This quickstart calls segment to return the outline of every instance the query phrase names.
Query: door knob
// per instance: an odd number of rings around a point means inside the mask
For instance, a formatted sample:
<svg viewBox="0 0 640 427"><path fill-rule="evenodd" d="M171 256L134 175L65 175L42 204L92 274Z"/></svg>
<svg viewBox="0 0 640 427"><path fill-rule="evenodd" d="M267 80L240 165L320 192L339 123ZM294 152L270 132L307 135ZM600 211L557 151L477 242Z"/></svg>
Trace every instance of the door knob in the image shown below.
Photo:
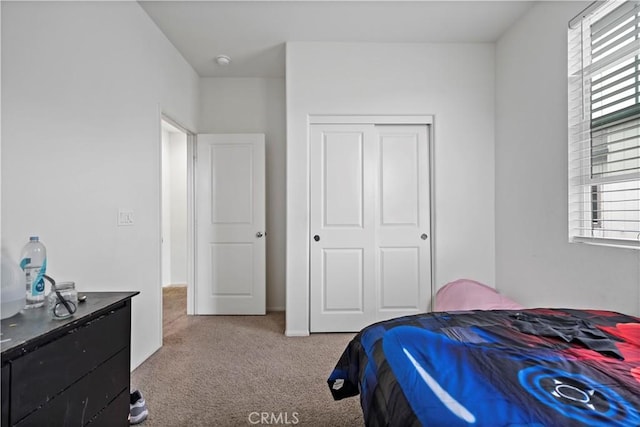
<svg viewBox="0 0 640 427"><path fill-rule="evenodd" d="M429 236L425 233L424 233L419 237L423 240L426 240L428 237Z"/></svg>
<svg viewBox="0 0 640 427"><path fill-rule="evenodd" d="M314 241L318 242L320 240L320 236L318 235L314 235L313 237Z"/></svg>
<svg viewBox="0 0 640 427"><path fill-rule="evenodd" d="M264 234L261 232L257 232L256 235L257 238L259 238L263 237Z"/></svg>

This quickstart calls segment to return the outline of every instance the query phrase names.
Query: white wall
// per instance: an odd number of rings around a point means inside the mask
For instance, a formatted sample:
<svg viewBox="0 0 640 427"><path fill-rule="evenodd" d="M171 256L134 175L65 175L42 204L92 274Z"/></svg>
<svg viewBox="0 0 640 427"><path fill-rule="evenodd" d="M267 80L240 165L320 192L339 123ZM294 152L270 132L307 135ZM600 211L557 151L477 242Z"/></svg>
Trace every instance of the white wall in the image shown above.
<svg viewBox="0 0 640 427"><path fill-rule="evenodd" d="M199 78L136 2L2 2L2 224L3 242L15 256L30 234L39 234L48 248L49 272L58 280L74 280L81 291L136 290L142 292L133 299L132 332L132 369L161 346L160 313L160 163L161 153L160 110L195 131ZM135 226L116 227L118 207L134 210Z"/></svg>
<svg viewBox="0 0 640 427"><path fill-rule="evenodd" d="M287 152L287 246L286 333L291 336L308 334L309 257L308 192L308 114L433 114L435 118L435 169L434 220L435 286L439 287L454 279L468 277L493 285L495 277L494 234L494 44L408 44L288 43L286 60Z"/></svg>
<svg viewBox="0 0 640 427"><path fill-rule="evenodd" d="M161 261L161 274L162 286L167 286L171 284L171 277L172 265L171 254L172 256L171 231L171 169L170 132L163 127L161 144L162 144L161 180L162 190L161 198L162 208L162 239L161 246L162 250Z"/></svg>
<svg viewBox="0 0 640 427"><path fill-rule="evenodd" d="M640 251L568 243L567 198L568 189L567 150L568 127L567 120L567 22L586 6L587 2L537 2L530 11L499 40L496 49L496 247L496 283L499 290L527 306L556 306L610 309L637 315L640 311Z"/></svg>
<svg viewBox="0 0 640 427"><path fill-rule="evenodd" d="M184 133L167 130L163 125L162 134L162 286L187 284L187 143L187 137Z"/></svg>
<svg viewBox="0 0 640 427"><path fill-rule="evenodd" d="M0 178L2 175L2 160L1 156L2 148L2 138L0 134ZM2 226L0 229L0 240L1 248L4 249L5 247L3 236ZM2 8L0 3L0 34L2 34ZM0 130L2 129L2 102L0 101ZM2 223L2 204L3 206L2 198L0 197L0 224ZM2 55L0 55L0 81L2 81ZM2 100L2 84L0 83L0 100ZM1 186L1 178L0 180L0 188ZM0 195L1 196L1 187L0 189ZM0 46L0 53L2 49ZM1 41L1 35L0 37L0 43Z"/></svg>
<svg viewBox="0 0 640 427"><path fill-rule="evenodd" d="M266 259L267 310L284 310L285 304L285 119L285 86L284 79L274 78L202 78L200 84L200 112L199 129L201 133L264 133L266 138L266 222L267 226Z"/></svg>
<svg viewBox="0 0 640 427"><path fill-rule="evenodd" d="M183 133L173 132L170 136L169 152L171 165L170 168L170 184L171 204L170 202L171 215L170 234L171 238L171 270L170 283L174 285L187 283L187 135Z"/></svg>

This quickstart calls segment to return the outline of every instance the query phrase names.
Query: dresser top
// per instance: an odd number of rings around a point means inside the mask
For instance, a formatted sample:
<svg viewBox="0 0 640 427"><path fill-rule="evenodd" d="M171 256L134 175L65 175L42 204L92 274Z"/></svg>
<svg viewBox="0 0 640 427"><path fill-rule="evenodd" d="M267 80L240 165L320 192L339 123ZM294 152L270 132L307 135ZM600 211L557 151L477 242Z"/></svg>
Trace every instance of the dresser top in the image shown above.
<svg viewBox="0 0 640 427"><path fill-rule="evenodd" d="M72 317L62 320L52 319L50 314L46 307L23 310L14 316L0 321L0 347L3 361L13 353L21 349L47 341L92 319L107 313L111 310L123 305L140 292L79 292L87 296L86 301L78 304L77 310Z"/></svg>

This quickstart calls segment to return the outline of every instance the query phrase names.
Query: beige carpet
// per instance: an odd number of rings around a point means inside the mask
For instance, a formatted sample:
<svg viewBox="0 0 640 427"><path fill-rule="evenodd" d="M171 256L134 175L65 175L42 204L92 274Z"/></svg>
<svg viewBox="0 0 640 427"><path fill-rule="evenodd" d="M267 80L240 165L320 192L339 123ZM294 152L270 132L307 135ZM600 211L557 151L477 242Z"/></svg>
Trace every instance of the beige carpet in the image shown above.
<svg viewBox="0 0 640 427"><path fill-rule="evenodd" d="M187 290L186 286L170 286L168 287L163 287L163 337L168 337L180 329L186 319L187 294Z"/></svg>
<svg viewBox="0 0 640 427"><path fill-rule="evenodd" d="M164 288L164 346L132 373L132 387L140 389L147 402L150 417L142 424L146 426L236 426L259 425L260 417L267 417L271 424L311 426L363 426L363 421L358 397L333 402L326 380L343 350L354 334L313 334L309 337L289 338L284 336L284 313L270 313L265 316L186 316L186 288Z"/></svg>

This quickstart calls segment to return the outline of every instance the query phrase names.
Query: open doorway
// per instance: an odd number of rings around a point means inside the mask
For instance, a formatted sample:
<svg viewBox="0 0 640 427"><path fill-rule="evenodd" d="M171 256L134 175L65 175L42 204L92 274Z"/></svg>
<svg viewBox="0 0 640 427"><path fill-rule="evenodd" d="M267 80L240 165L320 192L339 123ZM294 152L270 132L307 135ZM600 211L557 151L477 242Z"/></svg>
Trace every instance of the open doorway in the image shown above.
<svg viewBox="0 0 640 427"><path fill-rule="evenodd" d="M161 122L162 159L161 164L162 176L161 191L162 195L161 218L162 235L161 254L162 318L163 339L180 329L186 320L187 310L187 298L190 282L190 272L189 211L189 178L190 170L188 160L190 133L164 116Z"/></svg>

